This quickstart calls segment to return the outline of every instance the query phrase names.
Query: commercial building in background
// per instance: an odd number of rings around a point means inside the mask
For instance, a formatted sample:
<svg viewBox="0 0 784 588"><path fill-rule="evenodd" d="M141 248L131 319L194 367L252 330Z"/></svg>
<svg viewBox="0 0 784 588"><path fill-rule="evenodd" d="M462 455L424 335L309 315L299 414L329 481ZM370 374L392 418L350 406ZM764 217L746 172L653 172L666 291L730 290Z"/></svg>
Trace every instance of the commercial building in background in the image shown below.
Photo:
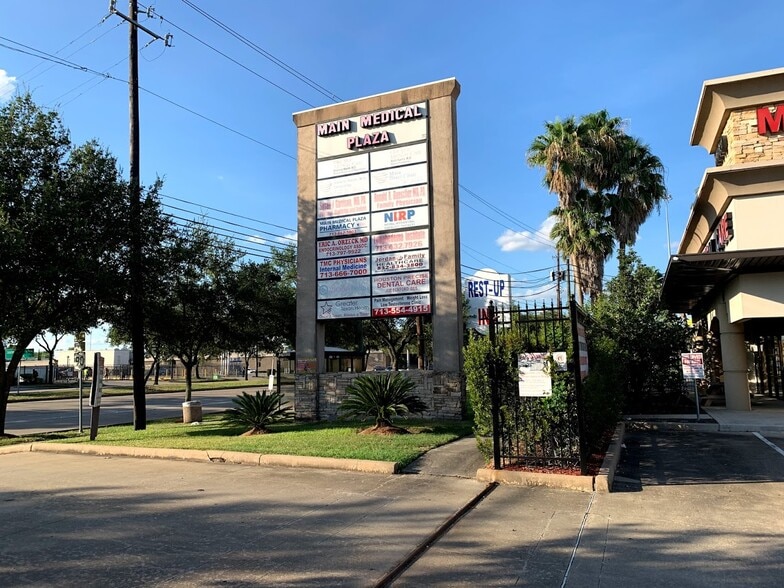
<svg viewBox="0 0 784 588"><path fill-rule="evenodd" d="M88 349L85 353L85 367L92 367L94 353L100 353L104 360L104 364L108 373L107 377L114 378L121 378L130 379L131 375L132 361L132 351L127 348L108 348L104 349ZM55 350L54 358L60 370L66 370L75 369L76 365L74 357L75 353L74 349Z"/></svg>
<svg viewBox="0 0 784 588"><path fill-rule="evenodd" d="M782 394L781 368L784 319L784 72L783 68L705 81L691 134L691 144L701 146L715 156L715 165L705 171L676 255L671 257L663 288L663 301L672 310L691 314L699 329L706 357L706 375L716 392L724 391L727 409L751 410L750 391L781 398Z"/></svg>

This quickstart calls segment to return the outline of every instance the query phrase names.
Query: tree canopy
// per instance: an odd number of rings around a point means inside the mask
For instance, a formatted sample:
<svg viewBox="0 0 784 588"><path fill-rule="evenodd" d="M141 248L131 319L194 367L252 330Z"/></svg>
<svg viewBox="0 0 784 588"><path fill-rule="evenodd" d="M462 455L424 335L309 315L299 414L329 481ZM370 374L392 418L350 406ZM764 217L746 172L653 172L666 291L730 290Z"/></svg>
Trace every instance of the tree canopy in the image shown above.
<svg viewBox="0 0 784 588"><path fill-rule="evenodd" d="M558 219L551 235L556 240L556 248L567 256L575 274L578 298L581 303L586 292L594 299L601 293L605 262L617 243L621 252L634 243L640 227L661 202L668 199L664 181L664 168L662 163L641 140L626 133L621 118L610 116L606 109L594 113L545 123L545 132L534 139L527 152L528 165L545 169L543 184L559 198L554 214Z"/></svg>
<svg viewBox="0 0 784 588"><path fill-rule="evenodd" d="M0 108L0 281L0 435L4 432L7 401L13 377L24 350L38 334L46 330L75 331L93 326L118 297L117 286L127 242L124 219L128 213L127 185L121 178L115 158L95 141L74 146L58 114L38 107L28 93L18 96ZM12 346L16 350L9 362L5 361L5 346Z"/></svg>
<svg viewBox="0 0 784 588"><path fill-rule="evenodd" d="M687 349L689 330L683 319L665 309L660 302L662 275L657 269L643 264L635 252L619 253L619 274L608 283L606 291L597 300L590 310L594 321L591 334L593 374L599 374L603 381L597 383L606 389L619 390L628 410L655 410L657 404L667 405L669 394L679 395L680 387L679 354Z"/></svg>

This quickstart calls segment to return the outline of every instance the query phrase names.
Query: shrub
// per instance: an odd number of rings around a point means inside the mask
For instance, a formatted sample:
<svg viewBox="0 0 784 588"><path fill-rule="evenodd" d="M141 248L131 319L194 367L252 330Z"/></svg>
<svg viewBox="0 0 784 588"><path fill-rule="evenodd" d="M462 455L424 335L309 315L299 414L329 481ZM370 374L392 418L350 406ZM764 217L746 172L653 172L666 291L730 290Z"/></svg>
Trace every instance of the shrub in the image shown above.
<svg viewBox="0 0 784 588"><path fill-rule="evenodd" d="M339 411L346 417L363 419L374 418L376 428L385 427L392 427L392 420L395 416L404 418L411 414L423 413L428 408L418 397L410 392L416 387L413 381L398 372L378 376L362 375L355 379L346 389L347 396L341 404Z"/></svg>
<svg viewBox="0 0 784 588"><path fill-rule="evenodd" d="M244 392L233 400L237 407L227 411L227 421L233 424L249 427L247 434L267 433L266 427L273 423L293 420L294 415L287 402L283 402L283 395L276 391L271 393L257 391L255 396Z"/></svg>

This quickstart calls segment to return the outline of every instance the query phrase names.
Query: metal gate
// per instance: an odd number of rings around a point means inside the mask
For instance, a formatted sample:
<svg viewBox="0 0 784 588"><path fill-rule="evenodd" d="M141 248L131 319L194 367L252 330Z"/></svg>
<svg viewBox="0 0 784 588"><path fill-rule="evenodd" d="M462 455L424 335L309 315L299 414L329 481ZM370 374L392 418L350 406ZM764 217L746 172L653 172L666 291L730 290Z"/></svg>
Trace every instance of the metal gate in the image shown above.
<svg viewBox="0 0 784 588"><path fill-rule="evenodd" d="M506 309L496 309L491 305L488 311L490 341L495 351L488 367L491 386L491 407L493 422L493 459L495 470L518 466L550 466L573 467L578 465L584 475L587 471L587 453L584 430L584 411L582 395L582 379L587 373L587 350L583 326L586 315L573 299L567 307L537 305ZM522 397L523 385L519 384L518 359L535 353L539 356L545 356L552 387L551 395L539 397ZM568 352L565 371L558 371L554 360L555 352Z"/></svg>

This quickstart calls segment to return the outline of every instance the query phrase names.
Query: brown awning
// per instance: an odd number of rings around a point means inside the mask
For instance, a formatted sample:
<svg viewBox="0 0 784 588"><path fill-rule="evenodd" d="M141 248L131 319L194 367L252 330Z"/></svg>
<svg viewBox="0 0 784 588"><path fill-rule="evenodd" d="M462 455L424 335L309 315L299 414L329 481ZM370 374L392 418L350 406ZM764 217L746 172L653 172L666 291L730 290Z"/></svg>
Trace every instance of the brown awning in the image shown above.
<svg viewBox="0 0 784 588"><path fill-rule="evenodd" d="M683 254L671 256L665 277L661 297L663 304L672 311L693 313L697 309L719 288L736 276L742 274L784 271L784 248L750 250L692 254Z"/></svg>

